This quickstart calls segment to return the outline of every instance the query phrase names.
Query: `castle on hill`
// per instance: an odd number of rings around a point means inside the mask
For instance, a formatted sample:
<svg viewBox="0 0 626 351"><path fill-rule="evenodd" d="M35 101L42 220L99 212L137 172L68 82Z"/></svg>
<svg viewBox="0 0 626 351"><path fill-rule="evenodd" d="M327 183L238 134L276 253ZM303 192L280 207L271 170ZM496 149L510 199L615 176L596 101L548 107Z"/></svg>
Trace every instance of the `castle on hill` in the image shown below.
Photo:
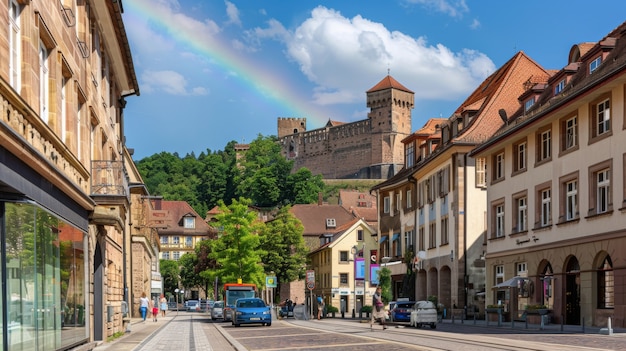
<svg viewBox="0 0 626 351"><path fill-rule="evenodd" d="M367 98L367 105L370 109L367 119L348 123L329 120L324 127L311 130L306 130L306 118L278 118L278 138L282 148L282 154L288 159L294 161L294 170L305 166L314 174L320 174L326 179L389 179L403 168L404 160L404 145L401 141L411 134L411 111L414 106L414 92L406 88L391 76L388 75L366 92Z"/></svg>

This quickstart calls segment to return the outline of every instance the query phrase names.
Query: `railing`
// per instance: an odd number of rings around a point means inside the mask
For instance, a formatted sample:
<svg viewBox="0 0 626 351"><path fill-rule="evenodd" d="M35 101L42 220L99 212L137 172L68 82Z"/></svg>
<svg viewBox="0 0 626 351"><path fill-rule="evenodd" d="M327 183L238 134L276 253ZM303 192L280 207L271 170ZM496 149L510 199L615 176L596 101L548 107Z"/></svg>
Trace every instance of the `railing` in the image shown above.
<svg viewBox="0 0 626 351"><path fill-rule="evenodd" d="M110 161L100 160L91 162L92 169L91 186L91 195L105 195L126 196L127 194L128 184L124 169L124 165L122 161Z"/></svg>

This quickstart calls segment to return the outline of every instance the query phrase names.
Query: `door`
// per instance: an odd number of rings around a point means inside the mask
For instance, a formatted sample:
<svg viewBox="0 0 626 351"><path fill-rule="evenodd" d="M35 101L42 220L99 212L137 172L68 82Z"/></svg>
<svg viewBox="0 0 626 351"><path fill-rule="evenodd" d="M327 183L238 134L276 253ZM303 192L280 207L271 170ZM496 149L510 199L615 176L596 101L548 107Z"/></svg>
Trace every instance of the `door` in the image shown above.
<svg viewBox="0 0 626 351"><path fill-rule="evenodd" d="M569 325L580 325L581 314L580 307L580 270L578 262L576 258L572 257L568 263L566 273L567 271L565 286L566 289L565 294L565 306L566 312L565 319L565 323Z"/></svg>

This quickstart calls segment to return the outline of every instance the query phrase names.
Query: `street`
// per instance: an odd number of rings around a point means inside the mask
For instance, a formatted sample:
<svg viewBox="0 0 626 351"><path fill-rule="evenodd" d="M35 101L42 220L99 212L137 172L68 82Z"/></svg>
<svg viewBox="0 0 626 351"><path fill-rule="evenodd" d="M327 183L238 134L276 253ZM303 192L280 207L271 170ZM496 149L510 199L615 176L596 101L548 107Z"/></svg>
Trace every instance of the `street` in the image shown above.
<svg viewBox="0 0 626 351"><path fill-rule="evenodd" d="M235 327L229 322L211 321L206 313L171 312L168 316L156 321L133 321L131 332L116 341L100 345L93 351L141 351L168 350L183 351L238 350L274 351L289 350L358 350L362 351L385 350L451 350L476 351L519 350L556 350L622 350L626 341L626 333L622 330L616 331L611 335L600 335L598 328L587 328L584 333L577 327L567 326L562 332L560 326L552 325L540 331L537 326L511 325L498 326L494 324L488 326L483 322L466 321L453 323L448 320L438 325L434 330L429 328L417 329L403 324L389 325L386 331L376 324L371 330L368 322L355 319L330 318L319 320L274 319L272 326L250 325Z"/></svg>

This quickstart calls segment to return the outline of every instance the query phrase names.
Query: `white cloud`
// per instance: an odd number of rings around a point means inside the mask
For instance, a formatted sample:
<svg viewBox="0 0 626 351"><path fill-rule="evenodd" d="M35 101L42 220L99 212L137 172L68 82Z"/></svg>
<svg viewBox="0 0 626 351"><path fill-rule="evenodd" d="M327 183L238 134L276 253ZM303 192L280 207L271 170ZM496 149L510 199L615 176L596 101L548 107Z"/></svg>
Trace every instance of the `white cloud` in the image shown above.
<svg viewBox="0 0 626 351"><path fill-rule="evenodd" d="M187 85L188 83L184 76L174 71L168 70L157 71L147 70L141 74L141 84L142 90L149 93L154 92L161 91L171 95L208 95L208 90L203 87L194 87L187 91Z"/></svg>
<svg viewBox="0 0 626 351"><path fill-rule="evenodd" d="M229 1L225 1L226 7L226 11L228 18L227 24L234 24L240 26L241 26L241 21L239 17L239 11L235 4Z"/></svg>
<svg viewBox="0 0 626 351"><path fill-rule="evenodd" d="M439 100L447 98L451 100L461 98L470 92L496 68L493 62L482 53L470 50L453 51L441 44L429 44L424 37L414 38L397 31L391 32L383 25L358 16L351 19L345 18L337 11L320 6L312 11L311 16L290 33L277 23L271 22L265 30L257 28L254 32L257 38L274 38L285 42L288 57L299 65L300 69L310 81L316 84L313 96L316 103L323 105L339 103L350 103L362 101L364 89L377 83L390 69L392 75L405 85L415 91L416 99L428 99Z"/></svg>
<svg viewBox="0 0 626 351"><path fill-rule="evenodd" d="M478 19L474 19L471 24L470 27L472 29L476 29L480 28L481 24L479 20Z"/></svg>

